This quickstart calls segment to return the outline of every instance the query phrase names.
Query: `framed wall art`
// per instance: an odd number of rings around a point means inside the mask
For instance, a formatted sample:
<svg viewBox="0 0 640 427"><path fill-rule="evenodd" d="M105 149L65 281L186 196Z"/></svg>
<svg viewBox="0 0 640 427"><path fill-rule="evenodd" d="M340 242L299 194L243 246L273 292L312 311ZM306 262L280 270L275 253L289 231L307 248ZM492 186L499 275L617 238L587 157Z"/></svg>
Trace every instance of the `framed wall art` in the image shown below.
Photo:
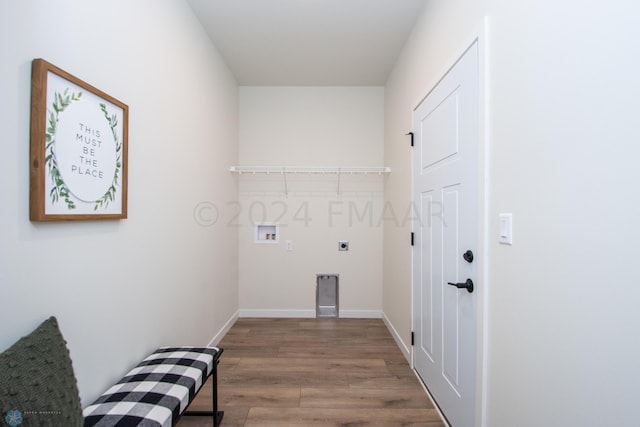
<svg viewBox="0 0 640 427"><path fill-rule="evenodd" d="M55 221L78 220L122 219L127 218L127 182L128 106L94 87L42 59L34 59L32 64L30 144L30 221Z"/></svg>

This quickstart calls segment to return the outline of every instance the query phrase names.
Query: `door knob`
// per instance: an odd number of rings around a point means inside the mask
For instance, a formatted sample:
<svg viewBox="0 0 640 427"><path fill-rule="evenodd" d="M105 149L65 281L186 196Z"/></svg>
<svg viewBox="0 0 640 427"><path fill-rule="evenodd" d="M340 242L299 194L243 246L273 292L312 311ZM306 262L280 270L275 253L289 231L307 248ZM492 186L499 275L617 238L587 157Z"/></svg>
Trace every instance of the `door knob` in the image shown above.
<svg viewBox="0 0 640 427"><path fill-rule="evenodd" d="M463 257L468 263L472 263L474 258L473 252L471 250L467 250L463 255Z"/></svg>
<svg viewBox="0 0 640 427"><path fill-rule="evenodd" d="M461 283L454 283L448 282L448 284L456 287L460 289L467 289L468 293L472 293L474 289L474 285L472 280L468 278L465 282Z"/></svg>

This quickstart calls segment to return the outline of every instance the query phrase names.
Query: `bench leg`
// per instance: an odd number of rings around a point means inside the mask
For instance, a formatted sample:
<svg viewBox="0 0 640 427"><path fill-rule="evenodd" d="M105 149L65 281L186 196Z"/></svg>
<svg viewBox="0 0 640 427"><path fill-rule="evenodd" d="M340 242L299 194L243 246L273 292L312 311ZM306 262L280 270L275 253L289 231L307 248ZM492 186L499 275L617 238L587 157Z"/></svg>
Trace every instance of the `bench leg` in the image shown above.
<svg viewBox="0 0 640 427"><path fill-rule="evenodd" d="M213 423L214 427L220 427L224 413L224 411L218 411L218 403L217 380L217 366L220 360L216 360L214 369L211 376L212 386L212 405L213 411L188 411L182 414L184 416L213 416Z"/></svg>
<svg viewBox="0 0 640 427"><path fill-rule="evenodd" d="M215 363L215 368L212 374L212 379L213 383L212 384L213 388L212 397L213 415L214 427L219 427L222 421L224 415L224 411L218 411L218 398L217 375L217 366L219 363L219 358Z"/></svg>

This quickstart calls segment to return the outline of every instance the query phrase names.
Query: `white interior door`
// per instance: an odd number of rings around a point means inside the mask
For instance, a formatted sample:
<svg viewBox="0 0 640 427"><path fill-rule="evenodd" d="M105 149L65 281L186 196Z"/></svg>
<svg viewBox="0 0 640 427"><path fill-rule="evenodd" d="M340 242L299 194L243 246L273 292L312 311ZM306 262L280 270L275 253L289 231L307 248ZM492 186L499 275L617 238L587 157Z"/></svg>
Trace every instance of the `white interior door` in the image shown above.
<svg viewBox="0 0 640 427"><path fill-rule="evenodd" d="M474 425L476 377L476 290L455 287L448 282L467 286L469 280L476 284L477 261L467 261L464 256L467 251L476 252L478 237L478 123L479 119L478 92L478 48L475 42L413 112L413 129L415 142L413 171L414 189L413 199L420 213L420 223L414 227L415 238L413 256L414 318L414 366L444 414L453 427L465 427Z"/></svg>

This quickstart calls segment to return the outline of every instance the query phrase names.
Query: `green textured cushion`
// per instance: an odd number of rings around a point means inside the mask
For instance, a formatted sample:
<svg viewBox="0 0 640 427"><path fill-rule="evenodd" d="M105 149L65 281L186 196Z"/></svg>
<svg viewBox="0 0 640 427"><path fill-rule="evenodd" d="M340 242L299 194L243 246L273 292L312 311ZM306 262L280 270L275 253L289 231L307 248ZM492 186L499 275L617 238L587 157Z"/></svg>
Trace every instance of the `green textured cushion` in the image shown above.
<svg viewBox="0 0 640 427"><path fill-rule="evenodd" d="M55 317L50 317L30 334L22 338L0 355L0 425L14 425L24 423L25 426L82 426L83 420L77 384L66 342L60 332Z"/></svg>

